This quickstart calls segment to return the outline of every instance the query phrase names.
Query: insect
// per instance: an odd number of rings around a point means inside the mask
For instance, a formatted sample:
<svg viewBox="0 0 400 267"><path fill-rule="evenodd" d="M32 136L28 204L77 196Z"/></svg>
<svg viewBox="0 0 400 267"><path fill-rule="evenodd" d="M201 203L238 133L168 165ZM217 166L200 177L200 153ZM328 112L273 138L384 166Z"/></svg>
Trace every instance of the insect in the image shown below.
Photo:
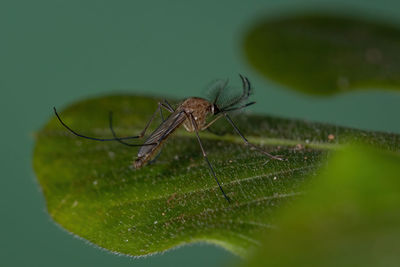
<svg viewBox="0 0 400 267"><path fill-rule="evenodd" d="M110 113L109 124L113 138L101 138L91 137L80 134L73 130L62 121L55 108L54 109L55 114L62 125L75 135L84 138L97 141L117 141L125 145L132 146L140 146L137 157L133 164L137 170L158 156L157 152L161 149L163 144L173 132L183 125L186 130L190 132L194 132L198 141L203 157L209 168L211 176L214 178L226 200L230 203L230 199L226 194L223 189L207 156L207 154L199 135L199 132L207 129L220 118L224 117L243 140L246 145L255 149L267 156L273 159L282 160L282 158L270 154L259 147L249 142L232 120L229 114L230 112L242 109L254 104L256 102L247 102L249 97L252 93L252 88L249 79L239 74L242 82L242 93L234 95L227 95L229 92L228 82L219 82L214 85L211 91L210 99L195 97L187 98L175 109L165 100L158 103L158 107L140 134L136 136L124 137L118 137L115 132L112 126L112 113ZM143 144L132 144L124 141L128 139L133 139L142 138L159 111L162 122L147 138ZM164 119L162 108L171 113L168 117Z"/></svg>

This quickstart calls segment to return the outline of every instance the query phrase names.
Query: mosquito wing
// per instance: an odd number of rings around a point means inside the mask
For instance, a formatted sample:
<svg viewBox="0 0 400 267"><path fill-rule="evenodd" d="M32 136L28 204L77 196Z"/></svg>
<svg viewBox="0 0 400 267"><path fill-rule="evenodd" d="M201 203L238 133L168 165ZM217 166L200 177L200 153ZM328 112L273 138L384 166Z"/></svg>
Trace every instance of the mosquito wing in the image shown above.
<svg viewBox="0 0 400 267"><path fill-rule="evenodd" d="M153 131L143 144L150 144L154 143L154 145L145 145L141 147L137 155L139 158L151 153L156 150L160 143L164 140L184 122L187 118L183 110L177 110L171 114L166 120L159 125L157 129Z"/></svg>

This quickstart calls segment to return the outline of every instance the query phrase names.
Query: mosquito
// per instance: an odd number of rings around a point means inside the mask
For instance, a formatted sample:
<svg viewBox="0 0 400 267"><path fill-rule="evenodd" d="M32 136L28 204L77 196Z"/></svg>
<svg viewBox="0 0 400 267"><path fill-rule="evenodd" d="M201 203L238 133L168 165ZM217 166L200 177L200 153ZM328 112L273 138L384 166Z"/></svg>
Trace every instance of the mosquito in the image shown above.
<svg viewBox="0 0 400 267"><path fill-rule="evenodd" d="M208 129L218 120L223 117L227 120L234 130L242 139L246 145L273 159L282 160L282 158L273 155L265 151L261 148L249 142L230 117L229 113L242 109L254 104L254 101L247 102L253 90L248 78L239 74L242 84L242 93L234 95L229 95L230 87L227 86L228 81L219 81L210 88L211 93L208 99L197 97L192 97L185 99L175 110L165 99L158 103L158 107L149 120L140 134L136 136L124 137L118 137L115 132L112 125L112 114L110 111L109 121L109 125L113 138L100 138L85 136L73 130L63 122L55 108L54 111L60 123L73 134L79 137L97 141L117 141L125 145L130 146L140 147L136 158L133 163L133 166L138 169L151 162L157 158L164 143L173 132L183 125L186 130L190 132L194 132L198 141L203 157L207 164L211 175L215 180L225 199L230 203L230 199L223 189L209 160L198 132ZM142 144L132 144L124 141L130 139L142 139L159 111L162 122L147 138ZM168 117L164 119L163 113L163 109L171 113Z"/></svg>

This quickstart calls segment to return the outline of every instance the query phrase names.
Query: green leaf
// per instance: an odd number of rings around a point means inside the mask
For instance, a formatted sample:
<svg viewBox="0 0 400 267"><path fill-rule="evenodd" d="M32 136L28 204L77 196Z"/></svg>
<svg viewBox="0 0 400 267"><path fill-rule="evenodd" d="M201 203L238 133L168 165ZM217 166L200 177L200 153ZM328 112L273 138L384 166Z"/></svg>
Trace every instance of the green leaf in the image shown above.
<svg viewBox="0 0 400 267"><path fill-rule="evenodd" d="M272 80L294 89L310 94L327 95L353 90L375 88L400 89L400 30L392 26L376 22L325 14L306 14L285 17L271 18L260 22L248 31L244 41L244 48L247 58L253 67Z"/></svg>
<svg viewBox="0 0 400 267"><path fill-rule="evenodd" d="M143 255L163 251L185 243L203 241L218 244L240 255L245 255L250 247L258 244L259 232L276 228L275 213L282 205L292 202L304 193L301 188L304 181L314 174L330 151L351 139L357 139L396 151L400 149L400 139L397 134L371 133L321 124L268 117L242 115L234 118L240 128L250 141L263 146L266 151L285 157L286 161L270 160L263 155L246 147L239 136L235 135L227 122L221 120L213 130L218 132L225 131L226 135L220 136L205 132L200 133L205 148L223 187L232 200L230 205L222 196L204 161L195 135L182 130L177 131L166 143L157 162L138 170L131 168L138 148L127 147L115 142L98 142L76 137L62 127L55 117L36 135L37 141L34 152L34 168L45 197L49 214L56 222L69 231L101 247L114 252L132 255ZM135 96L110 96L80 102L66 109L60 115L71 128L89 136L112 137L108 125L108 111L114 111L114 126L118 136L129 136L138 134L157 107L157 99Z"/></svg>
<svg viewBox="0 0 400 267"><path fill-rule="evenodd" d="M315 178L311 186L306 188L307 192L305 198L283 211L282 217L278 221L280 228L276 231L266 236L262 247L255 255L248 266L395 266L399 266L400 254L400 155L396 153L389 153L359 146L352 146L334 156L327 167L319 177Z"/></svg>

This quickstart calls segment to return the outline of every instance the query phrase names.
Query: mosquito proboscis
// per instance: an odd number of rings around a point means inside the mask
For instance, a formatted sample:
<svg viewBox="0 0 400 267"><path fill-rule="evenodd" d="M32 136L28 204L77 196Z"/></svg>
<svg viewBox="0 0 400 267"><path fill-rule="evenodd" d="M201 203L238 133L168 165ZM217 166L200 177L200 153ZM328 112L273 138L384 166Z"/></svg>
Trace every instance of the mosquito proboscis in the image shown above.
<svg viewBox="0 0 400 267"><path fill-rule="evenodd" d="M158 103L158 107L140 134L136 136L124 137L118 137L115 132L112 125L112 113L110 113L109 124L113 138L100 138L83 135L73 130L63 122L55 108L54 109L55 114L62 125L72 133L77 136L96 141L117 141L128 146L135 146L140 147L136 159L133 164L137 170L156 157L163 144L174 131L176 131L182 124L187 131L195 133L197 139L204 158L209 168L211 176L214 178L226 200L230 203L230 199L224 191L208 158L207 154L200 137L199 132L207 129L220 118L224 117L243 140L245 144L273 159L282 160L282 158L270 154L259 147L249 142L230 117L229 112L239 110L256 103L247 101L252 92L252 88L249 79L239 74L242 81L242 91L239 95L227 96L223 94L228 90L227 83L218 81L215 85L211 93L210 99L195 97L187 98L175 109L165 100ZM143 138L148 128L156 116L159 111L162 122L147 138L142 144L132 144L125 140ZM168 117L164 119L163 109L171 113Z"/></svg>

